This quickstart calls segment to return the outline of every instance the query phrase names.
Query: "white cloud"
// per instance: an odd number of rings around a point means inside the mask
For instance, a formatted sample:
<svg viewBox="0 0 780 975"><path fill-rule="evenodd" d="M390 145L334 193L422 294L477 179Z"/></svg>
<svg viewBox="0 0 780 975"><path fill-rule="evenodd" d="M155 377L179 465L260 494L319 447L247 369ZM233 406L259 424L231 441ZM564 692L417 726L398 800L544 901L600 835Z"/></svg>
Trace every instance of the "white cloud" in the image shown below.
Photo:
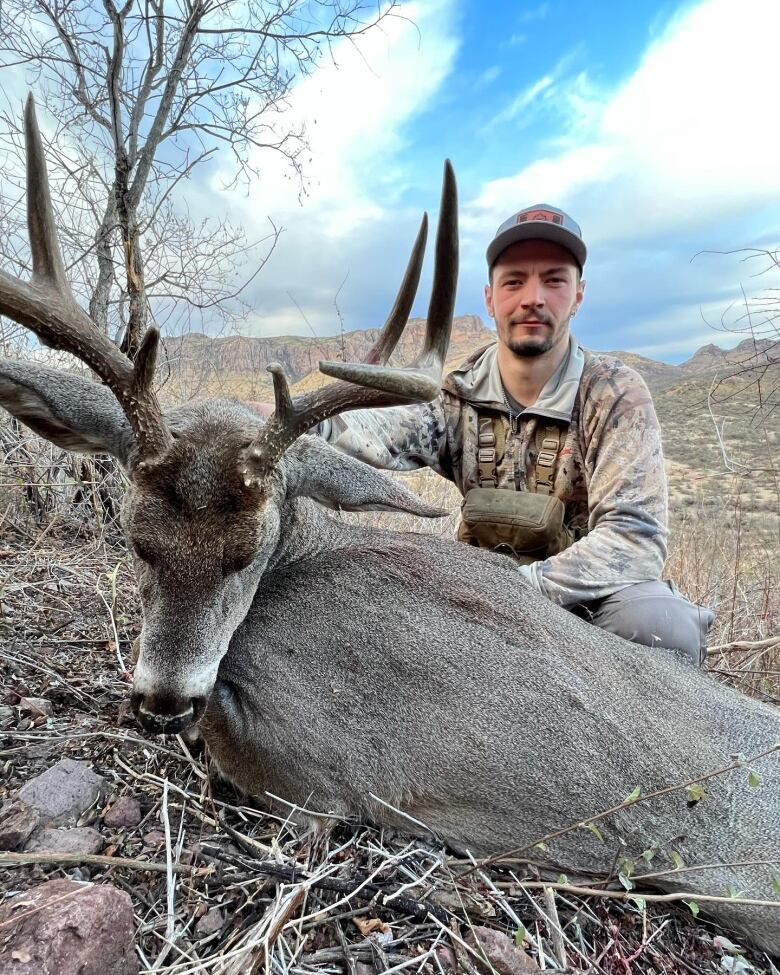
<svg viewBox="0 0 780 975"><path fill-rule="evenodd" d="M762 206L770 195L780 193L780 128L774 124L773 94L776 81L776 39L780 34L780 5L774 0L746 0L737 7L732 0L708 0L675 19L666 32L650 46L635 73L594 112L595 91L581 101L569 101L574 110L589 114L595 131L589 140L537 161L510 178L487 182L468 208L475 213L491 211L491 224L506 216L507 201L524 202L550 196L582 217L592 244L657 233Z"/></svg>
<svg viewBox="0 0 780 975"><path fill-rule="evenodd" d="M518 18L518 23L528 23L545 19L550 11L550 6L549 2L542 2L533 7L525 8L520 14Z"/></svg>
<svg viewBox="0 0 780 975"><path fill-rule="evenodd" d="M403 194L436 182L440 173L415 170L414 160L404 158L405 127L428 109L452 70L458 48L457 0L420 0L402 5L400 17L387 19L381 27L352 42L335 45L332 58L294 88L285 122L305 124L312 151L305 166L307 190L302 199L281 158L257 157L262 176L250 186L249 199L222 190L225 181L217 173L210 187L252 235L252 224L260 235L268 215L285 230L252 295L256 312L248 326L254 334L312 334L289 296L305 306L307 317L317 334L331 334L339 328L333 297L347 271L354 271L340 299L347 329L379 325L369 309L392 301L393 278L400 276L424 206L432 209L438 200L436 192L420 207L403 207Z"/></svg>
<svg viewBox="0 0 780 975"><path fill-rule="evenodd" d="M351 232L358 223L379 219L387 203L376 196L388 183L387 161L397 155L404 145L404 125L426 109L452 67L457 48L453 27L455 0L428 0L404 4L400 16L387 18L380 26L353 42L342 42L334 47L333 56L294 88L284 120L286 126L304 125L312 159L306 165L307 191L303 203L304 213L320 221L322 232L335 238ZM250 190L253 210L276 215L286 211L301 214L296 181L287 179L284 161L264 153L257 158L263 176Z"/></svg>
<svg viewBox="0 0 780 975"><path fill-rule="evenodd" d="M549 93L566 95L570 120L548 144L553 150L510 177L487 181L463 209L464 262L474 278L480 274L484 243L513 208L543 200L564 207L582 224L592 259L591 273L609 283L609 268L622 261L648 256L660 282L664 272L706 248L729 246L723 239L724 229L754 226L780 201L780 128L775 124L776 40L780 33L780 4L773 0L708 0L683 10L649 46L635 72L615 91L602 93L583 76L559 79ZM659 295L662 300L678 299L680 310L674 324L687 317L690 342L694 344L699 297L703 287L723 285L712 268L692 267L674 284L681 290L675 295ZM749 241L731 239L736 247ZM729 281L738 290L738 276Z"/></svg>

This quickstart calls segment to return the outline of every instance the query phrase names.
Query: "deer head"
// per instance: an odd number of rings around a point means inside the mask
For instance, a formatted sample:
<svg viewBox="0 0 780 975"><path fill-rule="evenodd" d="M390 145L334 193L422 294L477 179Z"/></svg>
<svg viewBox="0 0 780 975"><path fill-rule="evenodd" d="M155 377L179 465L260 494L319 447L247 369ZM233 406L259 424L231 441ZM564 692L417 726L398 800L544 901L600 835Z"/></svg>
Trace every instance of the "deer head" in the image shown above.
<svg viewBox="0 0 780 975"><path fill-rule="evenodd" d="M92 368L104 385L38 365L7 360L0 364L0 404L46 438L71 450L112 453L126 468L130 483L123 505L123 526L135 563L144 615L140 654L134 677L133 703L140 721L150 731L178 732L200 718L231 637L246 617L262 575L282 556L287 533L300 528L301 513L291 501L304 496L346 510L403 510L430 517L441 514L386 476L340 454L315 438L301 436L315 424L342 411L427 401L437 395L452 322L457 272L457 204L453 169L446 163L436 246L435 272L423 351L412 366L393 369L386 364L408 320L420 276L428 223L424 217L396 301L378 340L363 363L320 362L320 369L338 381L293 401L281 367L272 365L276 410L265 423L243 405L214 400L163 414L152 384L160 333L149 328L134 362L125 358L79 307L67 282L53 217L44 157L31 97L25 109L28 223L32 256L32 280L25 282L0 270L0 312L32 330L44 345L71 353Z"/></svg>

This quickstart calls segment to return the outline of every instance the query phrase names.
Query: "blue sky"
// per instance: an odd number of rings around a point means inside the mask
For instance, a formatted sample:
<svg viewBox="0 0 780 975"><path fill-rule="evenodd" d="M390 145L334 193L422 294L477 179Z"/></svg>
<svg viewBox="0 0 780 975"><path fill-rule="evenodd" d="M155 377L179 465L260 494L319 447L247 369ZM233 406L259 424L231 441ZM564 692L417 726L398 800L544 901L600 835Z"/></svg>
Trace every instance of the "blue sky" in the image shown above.
<svg viewBox="0 0 780 975"><path fill-rule="evenodd" d="M655 3L642 0L621 4L598 0L481 3L476 0L422 0L402 6L408 19L396 19L352 46L343 46L293 93L291 112L308 126L313 156L307 168L308 192L302 203L277 159L258 159L263 174L246 195L221 189L228 170L211 169L205 188L210 207L217 196L259 236L269 215L286 230L250 295L254 311L244 329L255 334L311 334L291 295L318 335L339 330L333 296L348 274L338 302L347 329L380 325L389 306L422 210L436 211L442 160L451 157L458 175L461 209L461 273L456 313L483 315L484 249L499 223L518 208L541 201L563 206L582 226L589 249L586 301L576 326L581 340L594 348L630 350L677 362L708 341L731 345L742 337L742 287L750 296L777 282L753 276L760 268L735 256L701 253L753 246L774 248L780 239L780 133L774 101L776 40L780 33L780 4L773 0L713 0ZM428 279L424 278L414 313L425 314Z"/></svg>

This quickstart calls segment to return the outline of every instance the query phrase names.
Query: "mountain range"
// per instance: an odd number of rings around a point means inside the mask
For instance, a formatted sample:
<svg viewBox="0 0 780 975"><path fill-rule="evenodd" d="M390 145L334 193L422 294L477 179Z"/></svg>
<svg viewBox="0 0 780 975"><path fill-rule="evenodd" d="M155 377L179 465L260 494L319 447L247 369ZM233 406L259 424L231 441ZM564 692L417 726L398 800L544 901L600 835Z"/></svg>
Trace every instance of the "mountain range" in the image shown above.
<svg viewBox="0 0 780 975"><path fill-rule="evenodd" d="M672 511L676 518L686 517L686 511L711 513L738 509L751 514L751 521L763 538L769 532L777 545L780 503L780 341L749 338L728 350L711 343L702 347L678 366L620 350L613 353L641 374L651 390L662 429ZM320 359L357 361L367 353L379 334L374 328L325 338L224 336L211 338L199 333L165 341L166 362L158 373L163 380L162 398L177 401L211 395L223 395L257 401L274 401L267 365L280 361L295 393L303 393L331 381L317 370ZM477 316L456 317L445 370L457 367L469 354L495 340L495 333ZM422 345L425 320L411 319L391 361L408 364Z"/></svg>

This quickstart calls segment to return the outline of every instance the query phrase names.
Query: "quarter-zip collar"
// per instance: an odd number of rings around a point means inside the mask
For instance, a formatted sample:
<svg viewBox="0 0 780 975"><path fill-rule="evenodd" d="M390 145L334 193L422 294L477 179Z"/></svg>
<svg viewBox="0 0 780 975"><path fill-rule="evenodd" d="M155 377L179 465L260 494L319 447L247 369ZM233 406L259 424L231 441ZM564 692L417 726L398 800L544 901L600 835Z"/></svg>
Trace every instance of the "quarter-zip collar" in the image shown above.
<svg viewBox="0 0 780 975"><path fill-rule="evenodd" d="M449 373L442 384L444 390L476 407L484 407L508 413L504 397L497 356L497 343L494 342L474 353L458 368ZM574 335L570 334L568 352L555 372L547 381L535 403L523 410L520 416L538 416L569 423L571 417L585 362L585 351L579 344Z"/></svg>

